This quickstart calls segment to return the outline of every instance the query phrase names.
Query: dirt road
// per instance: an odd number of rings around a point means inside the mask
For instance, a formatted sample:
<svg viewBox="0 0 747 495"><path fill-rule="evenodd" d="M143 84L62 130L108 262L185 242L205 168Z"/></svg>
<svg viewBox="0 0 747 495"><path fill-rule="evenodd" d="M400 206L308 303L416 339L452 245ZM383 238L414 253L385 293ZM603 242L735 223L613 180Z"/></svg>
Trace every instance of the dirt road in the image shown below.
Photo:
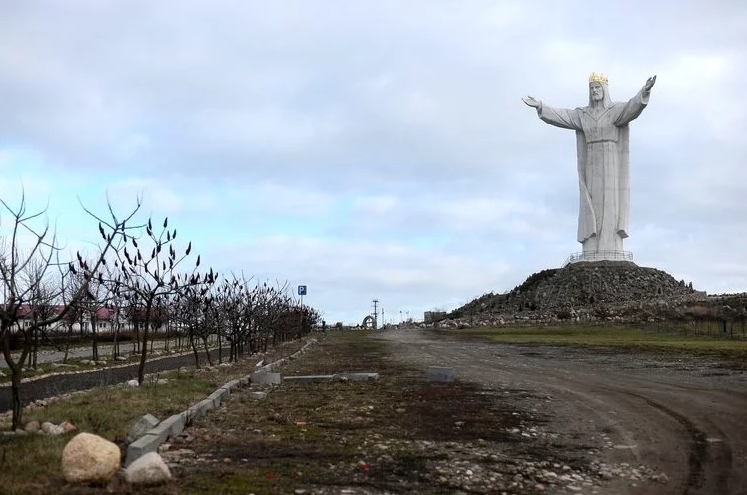
<svg viewBox="0 0 747 495"><path fill-rule="evenodd" d="M381 335L391 342L395 359L412 363L455 367L458 380L474 382L494 391L523 389L523 405L545 418L542 437L555 439L545 448L577 451L578 463L630 467L633 477L618 478L612 474L604 493L615 494L747 495L747 373L702 361L624 354L614 354L554 347L522 346L459 341L419 331L389 331Z"/></svg>

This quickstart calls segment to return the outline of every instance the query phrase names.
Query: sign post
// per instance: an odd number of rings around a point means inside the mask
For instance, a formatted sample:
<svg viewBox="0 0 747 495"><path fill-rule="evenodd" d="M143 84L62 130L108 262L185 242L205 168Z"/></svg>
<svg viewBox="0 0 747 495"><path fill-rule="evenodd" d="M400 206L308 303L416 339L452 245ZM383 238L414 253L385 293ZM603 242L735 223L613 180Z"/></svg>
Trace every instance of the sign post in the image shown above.
<svg viewBox="0 0 747 495"><path fill-rule="evenodd" d="M298 288L298 294L300 297L301 305L303 305L303 296L307 294L307 286L305 285L299 285Z"/></svg>

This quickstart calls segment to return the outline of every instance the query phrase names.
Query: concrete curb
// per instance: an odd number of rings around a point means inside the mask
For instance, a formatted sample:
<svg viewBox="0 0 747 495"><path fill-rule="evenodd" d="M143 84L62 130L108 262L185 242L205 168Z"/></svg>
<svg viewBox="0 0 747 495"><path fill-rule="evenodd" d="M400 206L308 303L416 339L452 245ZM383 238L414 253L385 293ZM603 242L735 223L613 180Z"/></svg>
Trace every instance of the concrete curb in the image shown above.
<svg viewBox="0 0 747 495"><path fill-rule="evenodd" d="M318 375L296 376L286 376L282 381L299 383L316 382L337 380L342 381L373 381L378 380L380 376L379 373L369 372L363 373L340 373L328 375Z"/></svg>
<svg viewBox="0 0 747 495"><path fill-rule="evenodd" d="M170 437L175 437L182 433L185 427L191 424L193 420L206 416L209 411L220 406L222 399L233 390L251 383L251 374L231 381L216 390L205 399L193 405L181 413L173 415L149 430L141 437L128 445L126 454L125 467L127 467L138 458L150 452L157 452L159 446ZM311 338L300 350L289 356L263 366L257 369L263 371L271 371L287 362L300 356L312 345L317 342L315 338Z"/></svg>

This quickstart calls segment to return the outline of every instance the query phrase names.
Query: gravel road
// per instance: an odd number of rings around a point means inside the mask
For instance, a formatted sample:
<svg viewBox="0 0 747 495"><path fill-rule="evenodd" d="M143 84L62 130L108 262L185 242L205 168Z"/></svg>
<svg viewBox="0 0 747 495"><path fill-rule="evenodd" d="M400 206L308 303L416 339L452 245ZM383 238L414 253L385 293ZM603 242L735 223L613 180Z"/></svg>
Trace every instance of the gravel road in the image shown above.
<svg viewBox="0 0 747 495"><path fill-rule="evenodd" d="M747 495L747 372L704 360L664 358L637 354L608 354L596 351L544 346L523 346L459 341L421 331L389 331L381 334L391 342L395 358L405 362L453 367L460 381L476 382L491 390L526 390L524 405L544 415L547 421L542 427L555 441L553 448L577 451L579 462L599 466L632 466L636 472L658 474L611 479L604 493L615 495L632 494Z"/></svg>

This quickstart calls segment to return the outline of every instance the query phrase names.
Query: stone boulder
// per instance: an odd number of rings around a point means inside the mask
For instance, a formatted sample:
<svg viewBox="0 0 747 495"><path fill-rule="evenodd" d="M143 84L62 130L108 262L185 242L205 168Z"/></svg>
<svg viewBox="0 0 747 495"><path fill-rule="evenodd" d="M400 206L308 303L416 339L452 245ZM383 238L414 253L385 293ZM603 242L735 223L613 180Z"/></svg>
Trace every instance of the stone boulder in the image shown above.
<svg viewBox="0 0 747 495"><path fill-rule="evenodd" d="M35 433L39 432L41 427L39 421L35 420L34 420L27 423L24 428L27 433Z"/></svg>
<svg viewBox="0 0 747 495"><path fill-rule="evenodd" d="M126 443L131 443L137 440L147 433L151 429L158 425L160 422L156 417L151 414L146 414L135 423L126 437Z"/></svg>
<svg viewBox="0 0 747 495"><path fill-rule="evenodd" d="M64 478L70 483L102 483L111 479L120 467L121 457L120 449L116 444L94 434L82 432L71 439L64 448L62 454L62 470Z"/></svg>
<svg viewBox="0 0 747 495"><path fill-rule="evenodd" d="M56 425L50 422L45 422L41 424L41 429L45 434L53 436L62 435L64 431L63 427L59 425Z"/></svg>
<svg viewBox="0 0 747 495"><path fill-rule="evenodd" d="M77 429L77 427L71 423L67 421L63 421L60 425L65 433L68 433Z"/></svg>
<svg viewBox="0 0 747 495"><path fill-rule="evenodd" d="M169 468L158 453L154 452L150 452L136 459L125 471L125 478L128 483L144 485L155 485L164 483L172 478Z"/></svg>

